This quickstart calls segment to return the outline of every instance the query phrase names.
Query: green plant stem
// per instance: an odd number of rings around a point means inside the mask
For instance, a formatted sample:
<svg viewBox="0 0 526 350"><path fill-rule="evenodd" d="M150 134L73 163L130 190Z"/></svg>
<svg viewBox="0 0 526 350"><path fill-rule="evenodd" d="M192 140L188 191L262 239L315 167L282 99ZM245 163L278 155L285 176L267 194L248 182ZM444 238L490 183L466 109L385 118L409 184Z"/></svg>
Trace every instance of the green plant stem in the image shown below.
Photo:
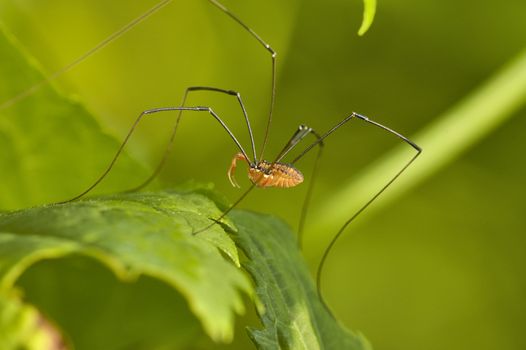
<svg viewBox="0 0 526 350"><path fill-rule="evenodd" d="M404 193L418 186L426 179L450 163L517 112L526 103L526 50L523 50L520 54L509 62L483 85L438 118L421 132L410 138L423 148L423 153L407 171L360 217L360 221L367 217L371 219L371 214L390 205ZM307 246L321 246L355 212L411 157L411 148L404 144L388 153L366 169L353 181L342 185L339 192L323 201L322 206L314 208L311 221L307 225L310 232L307 232Z"/></svg>

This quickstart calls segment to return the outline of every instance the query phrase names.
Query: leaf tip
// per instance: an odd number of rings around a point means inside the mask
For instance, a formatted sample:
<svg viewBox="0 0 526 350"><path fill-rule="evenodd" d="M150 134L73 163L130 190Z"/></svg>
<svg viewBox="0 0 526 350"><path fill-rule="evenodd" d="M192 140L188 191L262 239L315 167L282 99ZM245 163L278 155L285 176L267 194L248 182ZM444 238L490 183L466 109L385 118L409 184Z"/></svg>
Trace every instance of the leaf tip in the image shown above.
<svg viewBox="0 0 526 350"><path fill-rule="evenodd" d="M364 9L362 22L360 27L358 31L358 36L362 36L368 31L372 24L375 16L376 10L376 0L364 0Z"/></svg>

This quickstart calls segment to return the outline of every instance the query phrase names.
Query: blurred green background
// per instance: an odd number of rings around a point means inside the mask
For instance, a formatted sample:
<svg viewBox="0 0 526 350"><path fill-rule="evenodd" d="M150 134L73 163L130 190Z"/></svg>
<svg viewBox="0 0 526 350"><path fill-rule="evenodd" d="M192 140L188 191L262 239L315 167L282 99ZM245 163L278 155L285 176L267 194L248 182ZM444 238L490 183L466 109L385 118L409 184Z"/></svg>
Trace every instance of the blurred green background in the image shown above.
<svg viewBox="0 0 526 350"><path fill-rule="evenodd" d="M525 151L526 109L524 108L453 162L378 212L362 214L355 229L351 228L330 255L323 277L323 291L335 314L350 328L361 330L377 349L525 349L526 343L523 333L526 326L526 218L526 172ZM464 97L525 48L526 1L520 0L493 2L438 0L397 2L392 0L380 0L374 25L364 37L356 36L364 6L359 0L298 1L222 1L278 51L278 76L276 110L266 157L276 154L299 124L305 123L322 133L354 110L411 137ZM60 79L56 85L83 100L106 130L121 139L137 115L144 109L178 105L187 86L204 85L236 90L242 93L255 130L257 147L261 147L270 91L270 59L267 52L234 22L204 0L178 0ZM155 4L155 0L133 2L92 0L65 1L5 0L0 3L0 18L50 73L62 67L133 18ZM225 173L236 146L211 118L202 114L186 114L176 142L176 150L161 177L168 185L190 179L212 182L233 201L240 192L231 188ZM328 139L313 199L317 208L377 158L400 143L397 139L367 125L352 123ZM144 122L130 145L128 152L153 167L160 158L175 115L158 115ZM306 186L288 190L261 190L251 196L241 207L278 215L296 227ZM250 145L237 103L233 98L207 93L194 93L187 104L211 106L224 118L245 146ZM335 230L307 230L305 253L310 265L315 267L324 246ZM298 165L308 177L314 153ZM307 220L307 229L317 220L315 209ZM242 165L237 178L247 187ZM447 145L450 134L443 134L443 145ZM112 154L100 154L109 160Z"/></svg>

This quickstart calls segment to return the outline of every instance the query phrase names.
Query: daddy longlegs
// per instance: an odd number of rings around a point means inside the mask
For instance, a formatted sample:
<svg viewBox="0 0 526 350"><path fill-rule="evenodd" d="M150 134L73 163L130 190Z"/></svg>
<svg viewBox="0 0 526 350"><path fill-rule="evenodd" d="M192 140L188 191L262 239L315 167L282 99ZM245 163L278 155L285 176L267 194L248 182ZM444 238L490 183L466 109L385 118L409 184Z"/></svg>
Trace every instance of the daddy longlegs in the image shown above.
<svg viewBox="0 0 526 350"><path fill-rule="evenodd" d="M216 0L206 0L238 24L258 42L269 53L271 60L271 90L268 115L261 150L258 157L251 125L240 92L215 87L197 86L187 88L179 106L155 108L144 111L138 116L107 168L93 184L75 197L56 204L62 204L79 199L87 194L103 180L113 167L140 121L146 116L164 112L178 112L176 122L163 156L151 176L138 186L130 191L136 191L148 185L160 172L167 160L172 148L182 115L184 111L204 112L209 114L219 123L234 142L239 152L234 155L227 173L228 179L234 187L239 187L234 175L238 161L246 161L248 168L248 177L252 183L238 199L217 218L211 218L212 223L193 234L201 233L216 224L241 202L255 187L271 187L286 188L296 186L303 182L304 176L294 165L316 146L318 149L301 213L298 231L298 245L302 247L304 225L320 157L327 138L351 120L356 119L377 127L399 138L412 147L416 152L390 180L382 187L344 223L333 237L325 250L319 263L316 275L316 283L319 296L322 302L328 309L321 292L321 275L327 258L335 244L349 225L368 207L411 165L422 152L421 148L403 135L363 115L353 112L321 135L311 127L301 124L272 162L264 160L264 152L269 139L269 132L272 121L276 92L276 58L278 53L238 17ZM249 134L251 152L250 156L227 125L213 109L207 106L185 106L188 93L197 91L207 91L229 95L236 98L240 106ZM8 108L32 94L46 84L56 79L76 66L173 1L163 0L149 10L120 29L68 65L0 105L0 110ZM307 135L313 135L315 140L309 144L289 163L282 162L285 156L300 144Z"/></svg>

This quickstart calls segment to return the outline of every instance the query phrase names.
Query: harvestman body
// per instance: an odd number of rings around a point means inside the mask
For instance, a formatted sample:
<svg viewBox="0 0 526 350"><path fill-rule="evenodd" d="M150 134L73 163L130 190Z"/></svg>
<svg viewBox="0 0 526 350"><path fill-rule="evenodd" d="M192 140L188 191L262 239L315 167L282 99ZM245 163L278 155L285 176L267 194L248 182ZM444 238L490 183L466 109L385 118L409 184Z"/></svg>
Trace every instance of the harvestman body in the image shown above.
<svg viewBox="0 0 526 350"><path fill-rule="evenodd" d="M267 161L263 161L256 163L250 163L248 171L248 176L251 182L260 187L276 187L285 188L294 187L303 182L304 178L302 173L292 165L278 162L273 164ZM248 161L242 153L237 153L232 160L232 162L227 174L232 186L240 188L234 176L237 161L240 160Z"/></svg>
<svg viewBox="0 0 526 350"><path fill-rule="evenodd" d="M325 139L352 119L357 119L382 129L398 137L416 150L416 154L366 203L353 215L346 221L331 241L324 253L318 266L317 277L318 292L321 298L320 282L321 273L327 257L335 243L350 223L359 215L399 177L421 153L421 148L401 134L360 114L353 112L326 132L321 135L308 126L300 125L279 154L270 162L262 159L269 136L269 131L272 120L275 99L276 83L276 52L262 38L219 2L215 0L207 0L237 23L265 48L271 58L271 90L268 117L259 158L258 158L251 126L247 113L240 94L235 91L222 89L214 87L198 86L186 88L182 102L178 107L165 107L146 110L139 115L105 171L93 184L80 194L62 203L73 201L84 196L100 183L111 170L138 124L144 116L164 112L178 111L178 116L168 144L160 162L151 176L134 190L142 189L155 178L164 165L170 153L181 118L184 111L192 111L209 113L223 128L235 143L239 151L233 158L227 173L229 180L234 187L240 187L234 176L238 160L246 162L248 167L248 176L252 184L234 204L208 226L196 233L204 231L219 221L235 207L256 187L270 187L287 188L297 186L305 180L303 175L294 164L317 145L318 151L300 218L298 233L298 240L301 247L303 228L309 202L311 195L318 162L321 155ZM185 106L188 93L196 91L209 91L234 96L240 105L249 135L251 144L252 158L248 154L228 127L212 108L203 106L189 107ZM70 64L33 86L7 101L0 103L0 110L8 108L23 99L29 96L41 87L65 73L92 55L171 2L173 0L163 0L149 10L114 33ZM289 163L282 163L283 158L303 140L308 135L313 135L316 139Z"/></svg>

